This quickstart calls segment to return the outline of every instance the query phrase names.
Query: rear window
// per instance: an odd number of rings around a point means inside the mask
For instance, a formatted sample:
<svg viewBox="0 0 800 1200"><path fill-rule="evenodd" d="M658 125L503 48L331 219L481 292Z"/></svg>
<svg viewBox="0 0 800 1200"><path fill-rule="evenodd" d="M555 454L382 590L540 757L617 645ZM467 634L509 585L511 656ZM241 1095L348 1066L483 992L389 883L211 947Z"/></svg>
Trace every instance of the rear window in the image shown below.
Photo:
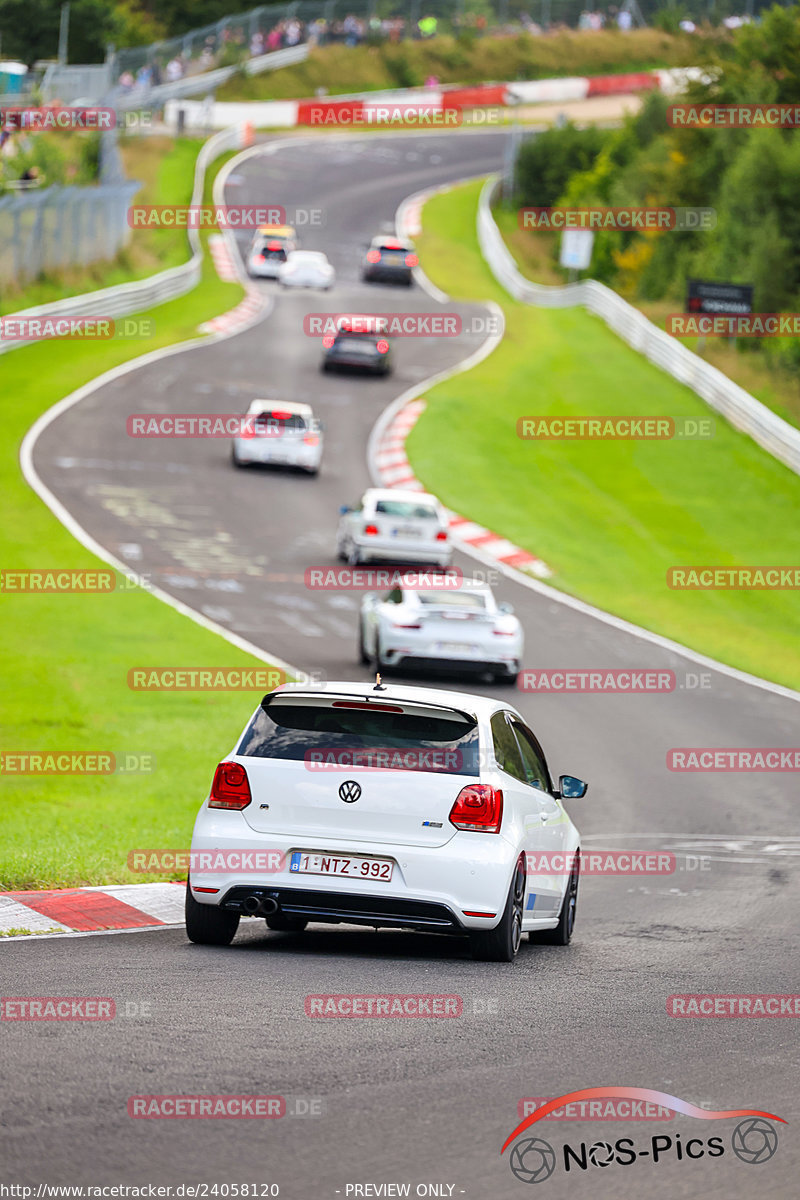
<svg viewBox="0 0 800 1200"><path fill-rule="evenodd" d="M450 607L481 611L486 607L484 595L464 592L437 590L418 592L419 602L424 606L435 606L446 605Z"/></svg>
<svg viewBox="0 0 800 1200"><path fill-rule="evenodd" d="M237 755L307 762L312 770L316 764L326 764L334 768L365 767L427 771L475 777L479 775L479 734L476 720L455 712L443 712L441 716L426 711L397 713L273 701L261 707L248 728L237 751Z"/></svg>
<svg viewBox="0 0 800 1200"><path fill-rule="evenodd" d="M278 415L272 413L268 414L259 414L255 419L254 423L257 430L276 432L287 430L303 431L307 428L305 420L302 416L295 414L282 414Z"/></svg>
<svg viewBox="0 0 800 1200"><path fill-rule="evenodd" d="M388 499L377 500L375 507L375 513L405 519L437 519L437 512L432 506L411 501L404 501Z"/></svg>

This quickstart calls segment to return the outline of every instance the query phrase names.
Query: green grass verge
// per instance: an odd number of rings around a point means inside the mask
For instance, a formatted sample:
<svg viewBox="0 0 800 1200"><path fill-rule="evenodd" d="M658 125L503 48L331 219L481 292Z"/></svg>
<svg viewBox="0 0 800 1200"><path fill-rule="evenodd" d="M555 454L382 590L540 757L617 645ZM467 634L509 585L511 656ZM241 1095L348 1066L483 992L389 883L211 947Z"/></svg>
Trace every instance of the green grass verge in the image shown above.
<svg viewBox="0 0 800 1200"><path fill-rule="evenodd" d="M697 42L687 35L674 36L651 28L624 33L614 30L595 32L564 31L551 37L533 37L525 34L509 37L459 38L444 36L424 41L407 41L394 45L348 47L341 45L314 48L304 63L255 76L237 73L217 90L218 101L311 98L321 86L332 95L423 85L428 77L435 76L443 84L472 84L492 80L501 82L561 76L641 71L659 67L684 66L696 60Z"/></svg>
<svg viewBox="0 0 800 1200"><path fill-rule="evenodd" d="M598 319L581 310L540 310L515 302L495 282L476 247L475 218L480 185L475 182L431 199L424 209L424 233L417 239L423 265L433 282L456 299L499 301L508 326L501 346L481 365L428 391L428 407L408 439L408 453L417 476L449 506L540 556L554 570L553 586L739 668L800 689L800 660L786 651L800 635L800 610L793 592L694 592L669 590L664 576L673 565L800 564L800 478L717 417L715 436L709 440L642 442L531 442L516 437L517 417L536 414L709 416L710 410L698 397L629 348Z"/></svg>
<svg viewBox="0 0 800 1200"><path fill-rule="evenodd" d="M800 390L797 377L784 368L776 367L762 352L751 345L733 344L726 338L709 338L703 343L699 338L680 338L682 344L718 369L784 420L800 429ZM516 210L498 206L494 212L496 223L522 274L533 282L550 285L567 283L569 272L557 264L559 235L520 230ZM667 316L682 309L681 303L667 299L650 301L625 293L625 299L661 329L665 329Z"/></svg>
<svg viewBox="0 0 800 1200"><path fill-rule="evenodd" d="M256 661L185 618L142 589L104 595L0 594L0 645L6 682L2 707L2 748L7 751L129 751L153 755L155 767L151 774L73 777L7 776L3 779L0 888L13 889L140 881L171 876L130 875L125 864L129 850L138 847L188 847L195 813L219 757L232 745L257 698L257 694L132 692L127 685L127 669L136 665L253 667ZM236 305L243 293L238 284L220 282L207 256L201 284L188 295L150 311L156 333L146 342L52 342L15 351L1 359L6 403L0 461L0 486L5 498L5 515L0 531L0 565L7 569L98 567L98 563L66 531L22 479L18 459L20 440L36 418L62 397L103 372L155 348L195 337L198 324Z"/></svg>

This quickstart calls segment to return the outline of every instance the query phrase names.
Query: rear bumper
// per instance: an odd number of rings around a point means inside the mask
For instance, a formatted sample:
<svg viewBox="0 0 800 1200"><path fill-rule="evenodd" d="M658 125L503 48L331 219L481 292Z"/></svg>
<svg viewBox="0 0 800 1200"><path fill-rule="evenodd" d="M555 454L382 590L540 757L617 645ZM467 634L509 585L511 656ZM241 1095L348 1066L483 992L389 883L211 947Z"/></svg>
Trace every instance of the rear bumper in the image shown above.
<svg viewBox="0 0 800 1200"><path fill-rule="evenodd" d="M276 887L248 887L238 886L227 890L219 905L227 911L246 915L241 904L247 896L270 897L276 901L282 914L319 922L402 928L465 935L468 931L459 918L447 905L412 899L353 893Z"/></svg>
<svg viewBox="0 0 800 1200"><path fill-rule="evenodd" d="M390 542L376 538L362 539L354 538L353 540L364 562L373 561L388 561L406 563L449 564L452 558L452 548L447 542L432 546L428 543L425 547L413 543L401 544L394 540Z"/></svg>
<svg viewBox="0 0 800 1200"><path fill-rule="evenodd" d="M351 878L291 873L288 861L276 857L273 871L246 869L211 871L192 867L191 890L196 901L242 913L242 901L250 895L273 896L287 915L305 916L308 920L427 929L455 933L495 927L502 914L519 848L503 836L457 831L441 845L403 845L385 842L331 839L307 833L297 836L259 834L248 826L242 814L210 810L204 806L198 815L192 842L192 852L233 850L288 853L303 848L326 854L372 855L394 861L393 879L385 884ZM486 917L467 916L476 912L492 914Z"/></svg>
<svg viewBox="0 0 800 1200"><path fill-rule="evenodd" d="M385 358L373 359L366 361L362 358L342 356L326 356L324 361L327 368L342 369L351 371L375 374L383 374L392 368Z"/></svg>
<svg viewBox="0 0 800 1200"><path fill-rule="evenodd" d="M236 456L240 462L247 462L267 465L288 466L307 468L318 467L321 461L323 448L321 442L314 446L307 446L303 444L288 446L284 449L279 446L278 439L245 439L237 438L234 443Z"/></svg>
<svg viewBox="0 0 800 1200"><path fill-rule="evenodd" d="M370 266L363 269L362 277L366 281L377 281L381 280L389 282L400 282L409 283L413 278L413 273L411 268L403 267L374 267Z"/></svg>
<svg viewBox="0 0 800 1200"><path fill-rule="evenodd" d="M502 671L510 675L519 672L519 661L498 658L482 657L450 657L440 654L408 653L389 650L382 651L382 656L389 665L401 668L405 666L412 667L416 670L436 672L445 667L454 671L476 672L480 673L488 671L495 672Z"/></svg>

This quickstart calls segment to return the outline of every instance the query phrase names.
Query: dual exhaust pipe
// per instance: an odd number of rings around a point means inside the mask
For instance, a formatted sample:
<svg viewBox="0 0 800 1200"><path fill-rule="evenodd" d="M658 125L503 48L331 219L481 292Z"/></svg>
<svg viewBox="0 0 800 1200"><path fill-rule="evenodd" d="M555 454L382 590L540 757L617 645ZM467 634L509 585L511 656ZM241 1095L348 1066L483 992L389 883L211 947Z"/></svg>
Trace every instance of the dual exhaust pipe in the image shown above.
<svg viewBox="0 0 800 1200"><path fill-rule="evenodd" d="M277 901L271 897L254 894L245 898L241 905L243 909L249 916L267 916L272 915L278 911L279 906Z"/></svg>

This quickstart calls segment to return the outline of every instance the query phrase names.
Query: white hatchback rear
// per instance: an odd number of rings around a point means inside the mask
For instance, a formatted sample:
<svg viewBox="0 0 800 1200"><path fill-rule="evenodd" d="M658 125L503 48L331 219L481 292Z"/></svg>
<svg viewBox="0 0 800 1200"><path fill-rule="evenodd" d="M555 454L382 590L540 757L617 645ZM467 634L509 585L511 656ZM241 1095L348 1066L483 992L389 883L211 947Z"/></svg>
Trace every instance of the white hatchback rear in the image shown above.
<svg viewBox="0 0 800 1200"><path fill-rule="evenodd" d="M295 467L314 475L319 471L323 450L323 436L321 423L316 419L310 406L303 403L254 400L243 420L240 434L233 439L232 462L237 468L253 464Z"/></svg>
<svg viewBox="0 0 800 1200"><path fill-rule="evenodd" d="M191 878L187 893L187 932L192 941L210 944L230 943L243 916L261 916L271 929L300 932L309 921L395 927L469 936L476 958L512 961L524 932L566 945L574 922L579 867L577 831L564 810L562 796L582 796L586 785L566 775L553 787L541 747L516 710L488 698L432 689L332 682L325 686L289 685L266 695L230 756L218 766L211 789L198 814L193 837Z"/></svg>

